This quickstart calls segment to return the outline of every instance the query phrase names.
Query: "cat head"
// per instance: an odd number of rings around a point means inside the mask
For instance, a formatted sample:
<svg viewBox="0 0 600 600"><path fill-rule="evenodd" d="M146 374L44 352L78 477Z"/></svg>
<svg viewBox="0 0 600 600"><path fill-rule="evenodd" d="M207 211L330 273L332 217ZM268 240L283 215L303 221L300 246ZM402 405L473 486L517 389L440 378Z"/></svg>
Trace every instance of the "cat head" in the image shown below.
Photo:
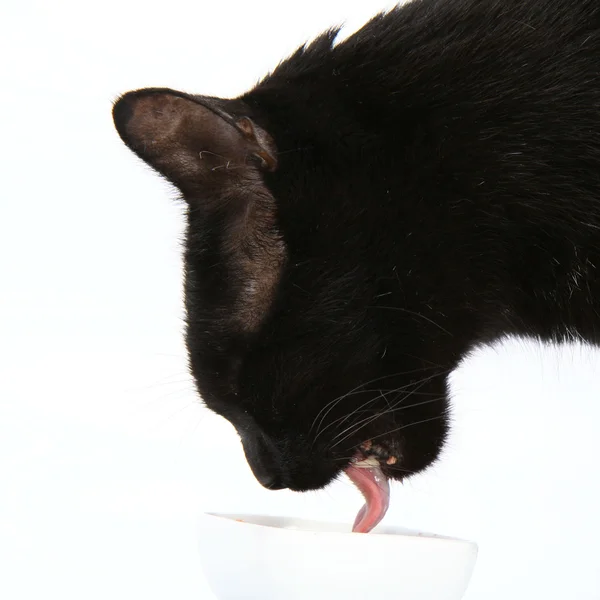
<svg viewBox="0 0 600 600"><path fill-rule="evenodd" d="M321 77L293 65L308 60L322 42L292 58L252 91L238 99L228 100L192 95L168 89L146 89L127 93L116 102L113 112L116 128L127 146L179 189L186 203L185 295L190 368L205 404L231 422L239 433L249 463L258 480L267 488L319 489L336 477L358 453L377 456L387 476L399 479L432 463L446 434L446 355L443 351L449 333L431 319L419 313L419 271L407 221L409 199L403 204L403 172L392 167L402 149L384 141L360 120L366 106L346 89L336 90L326 63Z"/></svg>

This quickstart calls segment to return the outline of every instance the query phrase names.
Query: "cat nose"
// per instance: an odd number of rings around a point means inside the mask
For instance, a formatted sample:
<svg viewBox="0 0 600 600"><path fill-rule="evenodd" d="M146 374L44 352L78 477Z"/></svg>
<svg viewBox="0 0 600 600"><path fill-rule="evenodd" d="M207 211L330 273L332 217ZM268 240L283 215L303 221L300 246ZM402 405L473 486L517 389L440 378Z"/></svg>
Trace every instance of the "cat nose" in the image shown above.
<svg viewBox="0 0 600 600"><path fill-rule="evenodd" d="M273 442L261 432L253 433L249 434L243 434L241 437L246 458L253 473L260 484L266 488L272 490L277 490L286 488L281 454Z"/></svg>

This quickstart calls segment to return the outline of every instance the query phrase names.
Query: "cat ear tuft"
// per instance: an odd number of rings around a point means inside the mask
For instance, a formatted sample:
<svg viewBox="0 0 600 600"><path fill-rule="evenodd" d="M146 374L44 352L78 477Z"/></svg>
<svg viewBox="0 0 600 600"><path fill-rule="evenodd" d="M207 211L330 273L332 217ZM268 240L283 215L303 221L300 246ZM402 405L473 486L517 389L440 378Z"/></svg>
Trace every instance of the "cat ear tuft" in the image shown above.
<svg viewBox="0 0 600 600"><path fill-rule="evenodd" d="M193 96L167 89L145 89L127 93L116 102L113 108L113 117L116 129L124 142L133 152L183 190L227 183L256 177L259 170L274 171L277 165L275 144L270 136L247 116L234 116L227 111L228 103L236 103L236 115L239 115L240 102Z"/></svg>

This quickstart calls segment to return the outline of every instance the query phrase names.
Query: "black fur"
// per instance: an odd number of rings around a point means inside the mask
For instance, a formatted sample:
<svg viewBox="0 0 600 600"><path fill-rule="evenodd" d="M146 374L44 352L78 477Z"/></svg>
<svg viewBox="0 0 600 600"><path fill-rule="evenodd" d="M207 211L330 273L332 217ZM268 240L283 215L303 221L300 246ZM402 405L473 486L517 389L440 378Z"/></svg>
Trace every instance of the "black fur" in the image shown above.
<svg viewBox="0 0 600 600"><path fill-rule="evenodd" d="M448 429L447 376L473 348L510 334L552 341L580 338L597 345L600 340L600 3L596 0L417 0L376 18L347 40L334 46L335 31L326 34L285 61L253 90L233 102L180 95L209 108L238 130L234 151L244 153L248 180L259 181L256 193L274 198L276 219L268 228L286 246L281 269L253 329L232 319L246 282L224 251L231 217L255 201L241 196L240 184L189 181L161 166L127 129L129 94L115 106L115 122L125 142L181 188L190 207L185 264L190 367L206 404L232 421L241 435L250 464L263 485L304 490L323 487L344 468L361 444L370 439L380 456L399 459L383 469L397 479L428 467L438 456ZM273 147L251 132L244 147L239 123L242 116L271 136Z"/></svg>

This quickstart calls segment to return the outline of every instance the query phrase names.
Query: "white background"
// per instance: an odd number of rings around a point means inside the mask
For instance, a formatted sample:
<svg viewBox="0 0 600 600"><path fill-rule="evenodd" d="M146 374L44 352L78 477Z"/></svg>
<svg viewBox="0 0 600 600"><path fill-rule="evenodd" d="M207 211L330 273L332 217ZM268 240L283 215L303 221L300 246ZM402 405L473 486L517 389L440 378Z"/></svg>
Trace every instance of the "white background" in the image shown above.
<svg viewBox="0 0 600 600"><path fill-rule="evenodd" d="M196 552L195 520L200 510L259 511L351 522L362 501L351 485L341 482L324 491L304 495L263 490L253 479L230 425L202 410L187 372L183 345L180 246L183 213L173 191L123 147L113 128L109 109L117 94L140 86L167 86L199 93L228 96L243 92L299 44L331 25L346 22L350 32L386 4L377 0L301 2L254 0L250 2L169 1L35 2L4 0L0 9L0 369L0 597L7 600L39 598L83 599L210 599ZM596 462L600 454L600 354L585 348L546 349L515 341L474 355L454 377L455 427L444 458L434 470L394 489L388 522L478 540L481 554L467 600L600 600L600 470Z"/></svg>

